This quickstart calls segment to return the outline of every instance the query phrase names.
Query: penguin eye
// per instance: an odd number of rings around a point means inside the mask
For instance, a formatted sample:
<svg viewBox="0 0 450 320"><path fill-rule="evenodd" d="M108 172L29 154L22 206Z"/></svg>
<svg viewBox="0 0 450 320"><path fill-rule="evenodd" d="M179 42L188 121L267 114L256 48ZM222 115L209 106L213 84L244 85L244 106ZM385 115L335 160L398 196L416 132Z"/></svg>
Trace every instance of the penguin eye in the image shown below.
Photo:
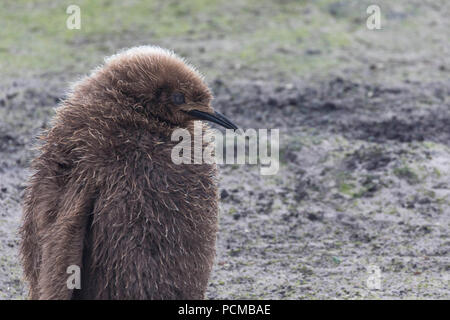
<svg viewBox="0 0 450 320"><path fill-rule="evenodd" d="M172 95L172 102L177 105L180 105L185 103L185 98L184 94L180 92L177 92Z"/></svg>

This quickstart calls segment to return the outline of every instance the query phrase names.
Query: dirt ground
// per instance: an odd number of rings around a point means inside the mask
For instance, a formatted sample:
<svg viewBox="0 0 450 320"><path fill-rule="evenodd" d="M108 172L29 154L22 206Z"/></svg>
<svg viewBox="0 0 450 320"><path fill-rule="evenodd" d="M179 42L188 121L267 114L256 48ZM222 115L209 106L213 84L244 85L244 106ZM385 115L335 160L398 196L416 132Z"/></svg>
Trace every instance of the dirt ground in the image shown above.
<svg viewBox="0 0 450 320"><path fill-rule="evenodd" d="M179 34L135 33L129 29L113 37L109 34L85 35L69 39L66 45L93 48L91 60L72 68L71 58L61 58L53 69L46 65L34 69L37 59L20 52L23 44L15 46L4 39L0 44L0 57L10 57L11 66L0 63L6 76L0 82L0 299L26 299L26 288L18 258L18 229L21 215L21 202L37 133L48 127L56 106L64 97L68 84L119 48L149 42L176 49L204 71L215 95L214 105L242 128L280 129L280 171L274 176L262 176L256 165L220 165L220 228L217 245L217 257L207 294L209 299L449 299L450 261L450 74L449 69L450 7L446 1L399 1L394 4L379 1L383 15L383 30L369 32L365 26L366 13L356 8L368 7L369 1L320 1L316 3L283 1L278 7L263 0L263 6L250 2L246 8L226 7L242 29L242 35L221 27L229 20L213 18L206 29L181 30ZM373 288L366 282L374 277L370 270L379 270L380 288ZM37 45L47 45L36 33L36 55L41 54ZM23 63L19 64L11 57L14 53L23 54ZM317 34L318 24L326 18L325 31ZM220 12L227 4L219 4L210 10ZM209 21L199 13L197 22ZM13 10L16 4L10 2L5 8ZM60 53L52 49L53 58ZM76 59L86 58L80 52ZM270 29L260 31L264 24Z"/></svg>

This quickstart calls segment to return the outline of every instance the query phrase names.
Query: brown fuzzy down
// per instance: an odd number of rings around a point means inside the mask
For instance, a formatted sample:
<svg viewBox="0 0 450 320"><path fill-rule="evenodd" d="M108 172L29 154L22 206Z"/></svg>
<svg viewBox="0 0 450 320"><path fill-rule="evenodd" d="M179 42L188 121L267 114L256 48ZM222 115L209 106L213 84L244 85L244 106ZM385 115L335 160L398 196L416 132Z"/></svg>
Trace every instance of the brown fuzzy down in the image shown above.
<svg viewBox="0 0 450 320"><path fill-rule="evenodd" d="M171 132L178 127L187 128L192 134L194 121L182 110L197 109L210 110L211 94L198 73L181 59L162 49L151 47L129 49L108 59L104 65L76 84L66 100L58 108L51 128L42 135L42 143L39 154L32 163L34 174L30 179L25 195L21 250L25 277L29 284L29 298L34 299L203 299L215 255L218 212L216 166L212 164L174 164L170 158L172 149L179 141L171 142ZM81 267L81 289L67 289L67 269L71 264ZM186 104L182 106L170 105L170 92L182 91L186 97ZM203 131L210 130L203 123Z"/></svg>

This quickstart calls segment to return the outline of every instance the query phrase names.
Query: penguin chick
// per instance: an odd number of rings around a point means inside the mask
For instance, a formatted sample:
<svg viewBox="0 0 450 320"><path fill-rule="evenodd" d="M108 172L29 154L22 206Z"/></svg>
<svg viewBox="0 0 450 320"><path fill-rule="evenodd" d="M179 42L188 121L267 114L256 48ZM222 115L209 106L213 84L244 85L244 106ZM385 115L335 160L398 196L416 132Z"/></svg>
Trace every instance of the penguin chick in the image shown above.
<svg viewBox="0 0 450 320"><path fill-rule="evenodd" d="M105 64L74 85L66 100L57 109L51 128L40 137L43 141L39 154L32 164L35 173L30 179L25 195L23 223L21 229L21 254L31 299L200 299L204 297L215 253L218 211L216 166L212 164L174 164L171 160L171 151L178 142L171 142L171 133L178 128L185 128L193 135L194 120L208 120L232 129L237 128L232 122L211 107L212 96L201 75L191 66L172 52L158 47L144 46L126 50L105 60ZM81 273L81 289L68 286L70 275L78 266ZM203 123L203 132L209 131L207 125ZM202 149L209 145L204 141Z"/></svg>

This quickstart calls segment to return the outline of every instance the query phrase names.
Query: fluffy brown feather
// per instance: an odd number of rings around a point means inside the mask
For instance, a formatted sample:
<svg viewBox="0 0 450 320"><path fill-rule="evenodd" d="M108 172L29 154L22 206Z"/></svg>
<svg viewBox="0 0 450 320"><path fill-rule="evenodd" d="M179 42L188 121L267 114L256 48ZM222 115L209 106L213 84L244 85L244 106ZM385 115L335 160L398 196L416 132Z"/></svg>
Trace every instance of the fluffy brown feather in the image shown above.
<svg viewBox="0 0 450 320"><path fill-rule="evenodd" d="M203 299L214 258L218 208L216 166L209 164L175 165L170 158L172 149L176 143L170 139L173 130L181 127L193 132L193 117L186 112L195 109L211 113L211 94L198 72L172 53L155 47L141 47L125 51L106 60L106 64L75 85L65 101L58 108L51 128L41 136L43 141L39 154L32 164L35 172L29 182L24 203L21 252L25 276L29 283L30 299ZM69 276L66 271L71 264L81 266L82 281L81 290L69 290L65 284ZM181 92L187 101L182 105L175 105L170 101L174 92Z"/></svg>

